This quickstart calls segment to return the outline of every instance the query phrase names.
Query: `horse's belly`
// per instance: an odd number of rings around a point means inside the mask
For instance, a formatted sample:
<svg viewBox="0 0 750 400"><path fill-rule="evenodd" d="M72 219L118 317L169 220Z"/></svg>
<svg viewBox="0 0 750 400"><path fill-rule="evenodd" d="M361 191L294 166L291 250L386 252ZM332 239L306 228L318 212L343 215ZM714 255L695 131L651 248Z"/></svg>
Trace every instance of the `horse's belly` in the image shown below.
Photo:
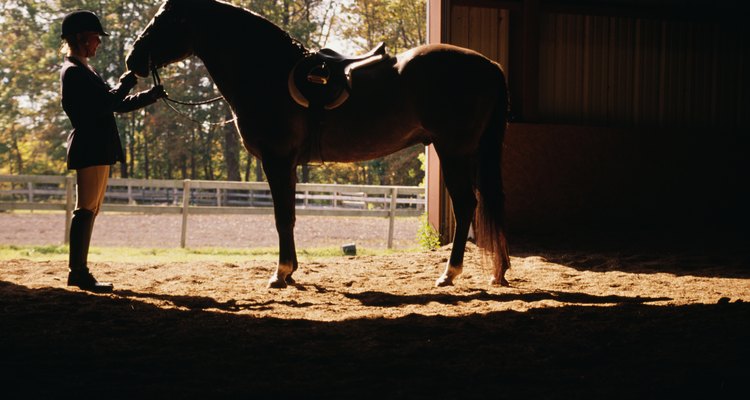
<svg viewBox="0 0 750 400"><path fill-rule="evenodd" d="M383 157L416 144L425 142L425 132L416 125L401 125L391 121L378 121L370 120L357 124L338 124L325 130L321 138L321 146L324 159L328 161L342 162L363 161Z"/></svg>
<svg viewBox="0 0 750 400"><path fill-rule="evenodd" d="M355 92L349 101L340 107L327 113L322 123L321 148L323 156L326 160L344 162L367 160L382 157L418 143L427 141L426 134L421 128L421 124L412 106L397 89L391 92L372 93L368 96L357 97Z"/></svg>

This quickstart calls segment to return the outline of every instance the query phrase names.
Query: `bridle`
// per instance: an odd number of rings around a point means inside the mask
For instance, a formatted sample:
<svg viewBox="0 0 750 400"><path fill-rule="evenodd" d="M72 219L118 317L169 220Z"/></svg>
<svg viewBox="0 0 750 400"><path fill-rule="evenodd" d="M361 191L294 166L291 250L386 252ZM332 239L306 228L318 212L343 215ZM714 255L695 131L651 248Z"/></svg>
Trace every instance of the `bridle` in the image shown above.
<svg viewBox="0 0 750 400"><path fill-rule="evenodd" d="M175 100L170 98L167 96L162 97L162 101L177 114L198 124L212 126L219 126L228 124L234 122L236 118L216 123L211 123L203 121L199 121L194 119L190 116L174 107L170 102L173 103L188 106L200 106L216 102L223 99L223 96L218 96L208 100L196 102L191 102ZM149 48L148 65L150 68L154 87L162 85L158 70L158 66L152 62ZM148 25L138 40L146 39L149 34ZM162 11L168 10L171 5L169 2L164 5ZM153 18L161 18L159 13Z"/></svg>
<svg viewBox="0 0 750 400"><path fill-rule="evenodd" d="M212 122L199 121L179 110L174 107L170 102L177 104L189 106L199 106L213 103L223 99L223 96L218 96L214 98L197 102L190 102L171 99L168 96L162 97L163 102L176 113L189 120L198 124L213 126L222 126L233 122L237 119L234 118L220 122L210 123ZM151 73L154 87L162 85L158 70L158 68L149 61L151 68Z"/></svg>

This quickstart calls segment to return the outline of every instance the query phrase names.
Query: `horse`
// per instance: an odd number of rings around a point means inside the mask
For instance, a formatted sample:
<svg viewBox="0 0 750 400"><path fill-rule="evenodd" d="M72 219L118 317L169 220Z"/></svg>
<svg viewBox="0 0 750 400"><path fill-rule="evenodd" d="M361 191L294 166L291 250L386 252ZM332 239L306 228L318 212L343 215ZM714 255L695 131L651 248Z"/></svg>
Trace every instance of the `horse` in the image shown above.
<svg viewBox="0 0 750 400"><path fill-rule="evenodd" d="M379 50L381 60L359 70L346 100L336 106L314 109L295 100L290 93L290 76L295 66L312 53L278 26L252 11L217 0L167 0L139 35L126 59L127 68L142 78L164 66L196 55L202 61L220 93L230 106L244 147L261 161L272 195L279 246L278 265L268 283L269 288L283 288L295 283L292 275L298 268L294 237L296 166L313 161L348 162L375 159L417 144L433 145L440 161L443 179L453 204L455 227L453 245L443 273L436 280L436 286L451 286L463 270L465 248L472 222L477 244L493 265L491 284L508 286L504 273L511 267L505 231L504 200L501 166L502 144L507 124L508 98L505 73L499 64L472 50L445 44L422 45L390 57Z"/></svg>

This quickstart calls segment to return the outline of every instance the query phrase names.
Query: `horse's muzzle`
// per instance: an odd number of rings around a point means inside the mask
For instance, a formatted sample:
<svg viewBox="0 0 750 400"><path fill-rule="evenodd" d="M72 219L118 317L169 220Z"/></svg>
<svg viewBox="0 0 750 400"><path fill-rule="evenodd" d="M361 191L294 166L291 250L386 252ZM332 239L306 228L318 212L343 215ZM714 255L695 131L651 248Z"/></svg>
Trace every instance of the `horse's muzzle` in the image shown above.
<svg viewBox="0 0 750 400"><path fill-rule="evenodd" d="M137 76L143 77L147 77L150 72L150 63L148 58L144 51L134 48L128 55L125 62L128 70L135 72Z"/></svg>

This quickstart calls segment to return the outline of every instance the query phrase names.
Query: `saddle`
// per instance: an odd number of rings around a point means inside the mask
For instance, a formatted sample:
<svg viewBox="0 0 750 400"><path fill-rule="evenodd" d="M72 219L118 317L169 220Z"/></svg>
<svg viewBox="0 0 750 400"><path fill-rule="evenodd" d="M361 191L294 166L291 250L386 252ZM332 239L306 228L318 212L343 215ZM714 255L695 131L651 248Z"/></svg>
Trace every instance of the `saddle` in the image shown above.
<svg viewBox="0 0 750 400"><path fill-rule="evenodd" d="M343 55L333 50L325 48L302 59L295 65L290 73L288 81L289 92L292 98L300 105L306 108L331 110L340 106L348 99L352 89L352 75L355 70L376 64L388 58L384 43L380 43L374 48L363 55L352 57Z"/></svg>

